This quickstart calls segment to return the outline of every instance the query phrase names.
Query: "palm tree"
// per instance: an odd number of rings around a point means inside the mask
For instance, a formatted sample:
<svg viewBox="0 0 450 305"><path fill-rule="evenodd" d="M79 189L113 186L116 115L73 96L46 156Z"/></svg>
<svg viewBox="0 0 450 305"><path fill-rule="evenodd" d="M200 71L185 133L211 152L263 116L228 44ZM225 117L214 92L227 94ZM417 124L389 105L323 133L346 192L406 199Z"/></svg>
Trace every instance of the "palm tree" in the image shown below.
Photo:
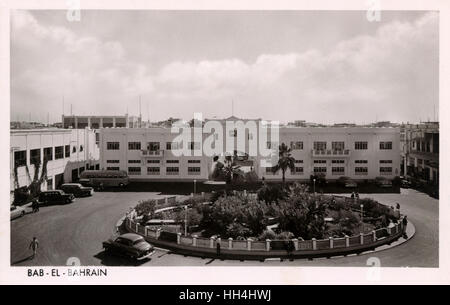
<svg viewBox="0 0 450 305"><path fill-rule="evenodd" d="M295 160L296 159L291 156L291 148L290 148L284 143L282 143L279 147L279 158L278 163L271 169L274 173L278 172L280 169L282 172L282 179L283 185L285 182L285 174L288 169L292 172L296 171L295 170Z"/></svg>

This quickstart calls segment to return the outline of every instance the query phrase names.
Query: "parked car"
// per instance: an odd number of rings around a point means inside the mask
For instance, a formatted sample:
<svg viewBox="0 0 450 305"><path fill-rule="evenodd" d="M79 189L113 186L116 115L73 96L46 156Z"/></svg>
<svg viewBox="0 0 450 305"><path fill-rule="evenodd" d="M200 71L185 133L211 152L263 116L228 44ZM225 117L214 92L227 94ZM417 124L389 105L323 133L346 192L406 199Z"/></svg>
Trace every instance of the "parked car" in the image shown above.
<svg viewBox="0 0 450 305"><path fill-rule="evenodd" d="M53 190L51 191L44 191L39 194L38 201L41 204L63 203L67 203L66 204L70 203L74 201L74 195L72 194L66 194L64 191L60 190Z"/></svg>
<svg viewBox="0 0 450 305"><path fill-rule="evenodd" d="M26 213L26 212L25 208L20 206L16 206L12 205L10 208L10 220L20 217L24 216Z"/></svg>
<svg viewBox="0 0 450 305"><path fill-rule="evenodd" d="M384 177L376 177L375 180L376 185L380 187L392 187L392 181Z"/></svg>
<svg viewBox="0 0 450 305"><path fill-rule="evenodd" d="M128 257L135 260L142 260L147 258L151 256L155 251L153 246L147 242L145 240L142 236L132 233L126 233L114 239L110 239L102 243L105 252L112 254Z"/></svg>
<svg viewBox="0 0 450 305"><path fill-rule="evenodd" d="M343 187L348 188L355 188L357 187L357 183L353 180L351 178L344 176L343 176L338 179L337 184Z"/></svg>
<svg viewBox="0 0 450 305"><path fill-rule="evenodd" d="M403 188L408 188L412 187L412 182L407 179L402 179L400 182L400 186Z"/></svg>
<svg viewBox="0 0 450 305"><path fill-rule="evenodd" d="M95 190L91 187L85 187L78 183L66 183L68 184L64 184L59 188L67 194L72 194L76 197L92 196Z"/></svg>

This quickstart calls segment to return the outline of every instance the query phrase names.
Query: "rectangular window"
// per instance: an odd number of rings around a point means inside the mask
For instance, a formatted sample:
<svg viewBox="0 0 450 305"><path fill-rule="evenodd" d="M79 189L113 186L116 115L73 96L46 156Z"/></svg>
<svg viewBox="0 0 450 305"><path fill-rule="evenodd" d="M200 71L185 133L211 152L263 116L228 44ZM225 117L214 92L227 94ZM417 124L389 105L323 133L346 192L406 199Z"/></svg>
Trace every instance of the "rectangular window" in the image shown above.
<svg viewBox="0 0 450 305"><path fill-rule="evenodd" d="M121 169L118 167L108 167L105 169L110 170L114 170L118 171Z"/></svg>
<svg viewBox="0 0 450 305"><path fill-rule="evenodd" d="M100 135L97 131L95 134L95 137L96 145L98 145L100 141L99 137L100 139Z"/></svg>
<svg viewBox="0 0 450 305"><path fill-rule="evenodd" d="M313 149L316 150L326 150L327 148L327 142L317 141L319 142L314 142L313 145Z"/></svg>
<svg viewBox="0 0 450 305"><path fill-rule="evenodd" d="M147 167L147 174L150 175L159 175L160 173L160 168L158 167Z"/></svg>
<svg viewBox="0 0 450 305"><path fill-rule="evenodd" d="M392 173L392 167L380 167L380 174L383 175L391 175Z"/></svg>
<svg viewBox="0 0 450 305"><path fill-rule="evenodd" d="M188 146L190 150L199 150L200 148L201 147L199 142L189 142Z"/></svg>
<svg viewBox="0 0 450 305"><path fill-rule="evenodd" d="M152 159L146 161L148 162L146 163L151 164L159 164L160 162L160 160L150 160Z"/></svg>
<svg viewBox="0 0 450 305"><path fill-rule="evenodd" d="M30 164L40 163L41 159L40 156L41 150L39 149L34 149L30 150Z"/></svg>
<svg viewBox="0 0 450 305"><path fill-rule="evenodd" d="M368 168L366 167L355 167L355 175L367 175L368 173Z"/></svg>
<svg viewBox="0 0 450 305"><path fill-rule="evenodd" d="M141 150L141 142L128 142L128 149L131 150Z"/></svg>
<svg viewBox="0 0 450 305"><path fill-rule="evenodd" d="M65 158L69 158L70 156L70 145L66 145L65 148Z"/></svg>
<svg viewBox="0 0 450 305"><path fill-rule="evenodd" d="M332 164L344 164L345 162L345 160L332 160Z"/></svg>
<svg viewBox="0 0 450 305"><path fill-rule="evenodd" d="M332 175L343 175L345 172L345 168L343 167L332 167Z"/></svg>
<svg viewBox="0 0 450 305"><path fill-rule="evenodd" d="M179 160L166 160L166 163L169 164L178 164L179 162Z"/></svg>
<svg viewBox="0 0 450 305"><path fill-rule="evenodd" d="M273 169L273 167L266 167L265 169L265 173L270 175L273 174L274 174Z"/></svg>
<svg viewBox="0 0 450 305"><path fill-rule="evenodd" d="M201 163L201 160L188 160L188 163L193 164L197 164Z"/></svg>
<svg viewBox="0 0 450 305"><path fill-rule="evenodd" d="M295 160L295 163L299 164L300 162L302 165L303 161L303 160Z"/></svg>
<svg viewBox="0 0 450 305"><path fill-rule="evenodd" d="M201 168L199 167L188 167L188 175L199 175L201 171Z"/></svg>
<svg viewBox="0 0 450 305"><path fill-rule="evenodd" d="M314 167L314 173L325 173L327 172L327 168L325 167Z"/></svg>
<svg viewBox="0 0 450 305"><path fill-rule="evenodd" d="M147 145L147 150L150 151L159 151L160 149L160 143L158 142L148 142Z"/></svg>
<svg viewBox="0 0 450 305"><path fill-rule="evenodd" d="M120 160L107 160L106 163L120 163Z"/></svg>
<svg viewBox="0 0 450 305"><path fill-rule="evenodd" d="M119 150L120 148L120 143L118 142L107 142L107 150Z"/></svg>
<svg viewBox="0 0 450 305"><path fill-rule="evenodd" d="M380 160L380 163L383 164L392 164L392 160Z"/></svg>
<svg viewBox="0 0 450 305"><path fill-rule="evenodd" d="M359 142L355 142L355 150L367 150L368 148L368 142L357 141Z"/></svg>
<svg viewBox="0 0 450 305"><path fill-rule="evenodd" d="M380 150L391 150L392 148L392 142L380 142Z"/></svg>
<svg viewBox="0 0 450 305"><path fill-rule="evenodd" d="M297 175L303 175L304 170L303 167L295 167L294 174Z"/></svg>
<svg viewBox="0 0 450 305"><path fill-rule="evenodd" d="M299 141L295 141L297 142L290 142L290 148L293 150L303 150L303 142Z"/></svg>
<svg viewBox="0 0 450 305"><path fill-rule="evenodd" d="M314 164L326 164L327 163L326 160L314 160Z"/></svg>
<svg viewBox="0 0 450 305"><path fill-rule="evenodd" d="M358 164L367 164L368 162L368 160L355 160L355 163Z"/></svg>
<svg viewBox="0 0 450 305"><path fill-rule="evenodd" d="M343 141L339 142L332 142L332 150L335 151L341 151L345 149L345 142L341 142Z"/></svg>
<svg viewBox="0 0 450 305"><path fill-rule="evenodd" d="M131 175L141 175L141 167L128 167L128 174Z"/></svg>
<svg viewBox="0 0 450 305"><path fill-rule="evenodd" d="M182 148L182 142L166 142L166 150L178 150Z"/></svg>
<svg viewBox="0 0 450 305"><path fill-rule="evenodd" d="M53 148L51 147L46 147L48 148L44 148L44 161L49 161L53 160Z"/></svg>
<svg viewBox="0 0 450 305"><path fill-rule="evenodd" d="M128 160L128 163L131 164L140 164L141 162L141 160Z"/></svg>
<svg viewBox="0 0 450 305"><path fill-rule="evenodd" d="M166 174L169 175L178 175L179 173L179 168L177 167L166 167Z"/></svg>
<svg viewBox="0 0 450 305"><path fill-rule="evenodd" d="M22 150L24 151L18 151L14 152L14 158L15 166L17 167L21 166L25 166L26 164L27 154L26 150Z"/></svg>
<svg viewBox="0 0 450 305"><path fill-rule="evenodd" d="M62 146L58 146L56 147L55 148L55 160L62 159L64 158L64 147Z"/></svg>

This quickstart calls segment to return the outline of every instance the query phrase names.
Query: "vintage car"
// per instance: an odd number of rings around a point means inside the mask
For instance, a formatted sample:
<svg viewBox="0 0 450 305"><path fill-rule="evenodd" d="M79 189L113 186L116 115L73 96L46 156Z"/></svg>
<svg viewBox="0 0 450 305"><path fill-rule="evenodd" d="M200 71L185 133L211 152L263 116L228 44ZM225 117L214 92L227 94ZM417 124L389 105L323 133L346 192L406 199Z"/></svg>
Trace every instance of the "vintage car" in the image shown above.
<svg viewBox="0 0 450 305"><path fill-rule="evenodd" d="M375 180L375 182L378 187L383 187L381 188L388 187L392 187L392 181L384 177L376 177Z"/></svg>
<svg viewBox="0 0 450 305"><path fill-rule="evenodd" d="M38 200L39 204L45 204L64 203L70 203L74 201L74 195L72 194L66 194L64 191L60 190L54 190L50 191L44 191L39 194Z"/></svg>
<svg viewBox="0 0 450 305"><path fill-rule="evenodd" d="M142 236L132 233L127 233L115 238L112 238L104 242L103 243L103 247L106 253L122 256L128 257L135 260L142 260L147 258L151 256L155 251L153 246L147 242L145 240Z"/></svg>
<svg viewBox="0 0 450 305"><path fill-rule="evenodd" d="M25 208L20 206L16 206L12 205L10 208L10 220L20 217L24 216L26 213L26 212Z"/></svg>
<svg viewBox="0 0 450 305"><path fill-rule="evenodd" d="M348 188L355 188L357 187L357 183L349 177L343 176L344 177L340 177L337 181L337 184L343 187Z"/></svg>
<svg viewBox="0 0 450 305"><path fill-rule="evenodd" d="M66 193L68 194L72 194L76 197L92 196L95 190L91 187L85 187L78 183L67 183L62 185L61 185L60 189Z"/></svg>

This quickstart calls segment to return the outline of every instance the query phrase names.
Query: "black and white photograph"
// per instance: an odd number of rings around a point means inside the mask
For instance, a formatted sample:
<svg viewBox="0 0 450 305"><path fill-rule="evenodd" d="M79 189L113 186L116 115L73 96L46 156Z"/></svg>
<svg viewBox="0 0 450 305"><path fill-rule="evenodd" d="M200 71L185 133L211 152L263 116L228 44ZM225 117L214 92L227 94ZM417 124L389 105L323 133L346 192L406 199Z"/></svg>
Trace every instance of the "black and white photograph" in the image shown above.
<svg viewBox="0 0 450 305"><path fill-rule="evenodd" d="M9 117L9 138L2 138L4 150L9 149L9 171L5 163L3 189L9 184L9 213L2 207L2 228L7 228L8 240L0 255L8 266L3 272L22 273L18 278L43 281L56 271L61 280L92 278L106 281L115 270L152 274L154 270L177 273L177 267L190 267L192 271L236 266L250 273L265 270L316 270L338 266L342 277L354 267L389 271L417 270L437 272L447 265L441 247L448 242L441 221L449 221L440 208L440 157L440 120L447 120L440 105L443 83L440 67L445 59L442 52L442 14L439 9L413 8L383 9L384 2L373 0L362 3L358 9L308 9L276 7L223 8L195 7L190 9L130 7L84 7L84 1L62 1L57 7L17 6L4 12L9 24L7 52L8 101L4 101L5 128ZM362 272L368 281L384 274ZM442 282L442 276L427 278Z"/></svg>

